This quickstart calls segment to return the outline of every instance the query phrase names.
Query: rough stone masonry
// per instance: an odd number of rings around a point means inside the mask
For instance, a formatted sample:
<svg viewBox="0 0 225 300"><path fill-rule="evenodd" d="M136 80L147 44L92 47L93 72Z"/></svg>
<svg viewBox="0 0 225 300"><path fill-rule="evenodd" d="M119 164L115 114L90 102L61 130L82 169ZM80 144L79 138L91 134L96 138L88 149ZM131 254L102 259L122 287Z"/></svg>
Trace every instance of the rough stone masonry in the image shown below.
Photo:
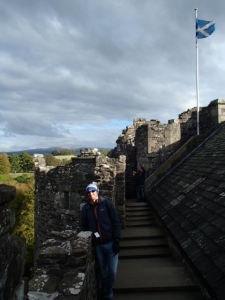
<svg viewBox="0 0 225 300"><path fill-rule="evenodd" d="M29 283L29 291L28 296L30 300L45 299L71 299L94 300L97 296L97 280L95 271L95 263L92 251L91 232L79 232L80 212L80 208L87 199L85 193L85 189L88 183L95 181L99 187L101 195L110 198L116 207L120 220L121 224L125 224L125 171L126 161L125 156L119 156L118 159L106 157L100 154L97 149L83 149L78 157L73 159L71 164L64 166L51 169L43 167L39 167L36 171L35 176L35 265L35 272L34 276Z"/></svg>

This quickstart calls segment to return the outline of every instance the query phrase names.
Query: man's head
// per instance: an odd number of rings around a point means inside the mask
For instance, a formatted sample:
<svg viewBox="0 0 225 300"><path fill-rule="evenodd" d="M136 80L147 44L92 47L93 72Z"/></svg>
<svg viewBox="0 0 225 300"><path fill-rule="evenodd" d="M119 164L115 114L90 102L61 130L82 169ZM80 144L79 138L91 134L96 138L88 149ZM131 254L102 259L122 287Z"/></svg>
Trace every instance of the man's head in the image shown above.
<svg viewBox="0 0 225 300"><path fill-rule="evenodd" d="M138 171L142 171L140 172L144 171L144 170L143 166L139 166L138 169Z"/></svg>
<svg viewBox="0 0 225 300"><path fill-rule="evenodd" d="M98 202L98 194L99 190L96 184L92 183L90 184L86 187L86 192L90 201L93 203Z"/></svg>

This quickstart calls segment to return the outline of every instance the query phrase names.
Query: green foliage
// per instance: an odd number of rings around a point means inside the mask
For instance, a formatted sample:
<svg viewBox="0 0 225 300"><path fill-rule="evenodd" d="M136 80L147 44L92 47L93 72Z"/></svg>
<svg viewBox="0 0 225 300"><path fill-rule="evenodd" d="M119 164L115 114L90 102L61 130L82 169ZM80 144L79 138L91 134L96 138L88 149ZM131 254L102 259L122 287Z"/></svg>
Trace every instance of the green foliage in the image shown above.
<svg viewBox="0 0 225 300"><path fill-rule="evenodd" d="M108 154L110 150L108 149L102 149L104 150L100 150L100 153L104 155L104 156L108 156L106 155Z"/></svg>
<svg viewBox="0 0 225 300"><path fill-rule="evenodd" d="M19 155L13 154L10 157L9 155L9 160L11 167L11 172L16 173L18 173L22 171L20 164L20 159Z"/></svg>
<svg viewBox="0 0 225 300"><path fill-rule="evenodd" d="M10 164L8 156L6 153L0 153L0 174L8 174L10 171Z"/></svg>
<svg viewBox="0 0 225 300"><path fill-rule="evenodd" d="M23 153L19 155L13 154L10 157L9 155L10 169L12 173L29 172L34 170L34 166L33 157L29 154L27 152L23 152Z"/></svg>
<svg viewBox="0 0 225 300"><path fill-rule="evenodd" d="M71 163L73 161L71 159L67 160L69 159L62 159L62 165L66 165Z"/></svg>
<svg viewBox="0 0 225 300"><path fill-rule="evenodd" d="M26 241L27 250L25 260L26 258L26 266L33 264L34 246L34 178L32 178L26 183L21 184L11 181L12 185L16 187L16 196L14 200L10 203L10 207L15 213L16 217L16 221L15 225L12 230L12 234L19 236L24 237Z"/></svg>
<svg viewBox="0 0 225 300"><path fill-rule="evenodd" d="M16 181L20 183L26 183L32 178L27 174L23 174L15 178Z"/></svg>
<svg viewBox="0 0 225 300"><path fill-rule="evenodd" d="M28 179L34 178L34 173L28 173L30 174L23 173L19 176L18 175L18 173L10 173L8 174L1 175L0 173L0 183L4 183L9 185L13 185L14 186L17 182L21 181L19 180L21 179L17 180L18 176L19 178L21 175L23 179L23 177L28 178L30 178ZM25 178L24 183L26 180ZM20 180L22 181L24 180Z"/></svg>
<svg viewBox="0 0 225 300"><path fill-rule="evenodd" d="M7 183L11 178L10 179L8 174L2 174L4 175L0 174L0 183Z"/></svg>
<svg viewBox="0 0 225 300"><path fill-rule="evenodd" d="M51 154L46 154L45 156L44 154L45 162L46 162L46 166L51 166L56 167L60 165L62 165L62 161L58 159L57 159Z"/></svg>
<svg viewBox="0 0 225 300"><path fill-rule="evenodd" d="M52 153L53 156L66 155L75 155L75 154L74 150L70 149L55 149Z"/></svg>
<svg viewBox="0 0 225 300"><path fill-rule="evenodd" d="M34 166L33 157L29 154L27 152L23 152L23 153L19 155L20 159L20 166L23 172L28 172L34 170Z"/></svg>

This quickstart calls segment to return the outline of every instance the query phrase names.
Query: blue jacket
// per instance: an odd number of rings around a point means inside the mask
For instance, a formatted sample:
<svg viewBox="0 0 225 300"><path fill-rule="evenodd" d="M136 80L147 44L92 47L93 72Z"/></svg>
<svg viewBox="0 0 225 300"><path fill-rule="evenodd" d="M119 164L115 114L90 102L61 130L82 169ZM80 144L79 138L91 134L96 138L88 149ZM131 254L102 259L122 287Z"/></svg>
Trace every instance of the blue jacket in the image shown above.
<svg viewBox="0 0 225 300"><path fill-rule="evenodd" d="M100 197L97 204L86 203L82 208L81 217L81 230L84 231L98 232L100 236L100 243L106 243L120 238L120 225L118 217L113 204L110 200Z"/></svg>

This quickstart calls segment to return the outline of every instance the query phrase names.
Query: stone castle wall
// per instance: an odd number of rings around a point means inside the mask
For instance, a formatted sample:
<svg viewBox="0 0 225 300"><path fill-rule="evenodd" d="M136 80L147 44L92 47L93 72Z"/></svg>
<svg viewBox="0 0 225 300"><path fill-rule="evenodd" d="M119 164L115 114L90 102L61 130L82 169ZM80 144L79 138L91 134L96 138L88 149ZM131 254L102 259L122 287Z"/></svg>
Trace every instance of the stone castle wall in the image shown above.
<svg viewBox="0 0 225 300"><path fill-rule="evenodd" d="M197 134L197 116L196 107L180 114L177 119L168 120L168 124L162 124L157 120L153 120L147 121L143 118L136 118L133 122L133 126L129 126L124 130L117 140L117 147L112 152L114 156L116 156L122 153L127 156L126 194L129 198L133 198L134 190L131 186L132 179L130 174L132 174L132 168L136 169L138 165L142 165L147 172L147 176L151 174L186 142L192 137ZM207 107L201 107L199 110L199 128L200 134L207 134L218 124L225 121L225 99L218 99L210 102Z"/></svg>
<svg viewBox="0 0 225 300"><path fill-rule="evenodd" d="M29 283L29 298L36 297L39 299L45 299L48 297L62 297L65 299L73 297L84 300L93 300L97 298L97 283L95 269L95 262L92 251L91 233L80 232L80 208L83 203L87 201L87 195L85 195L85 189L88 184L92 182L96 182L100 190L100 195L110 198L114 204L119 216L120 221L122 226L125 226L125 171L126 161L125 156L120 155L118 158L111 158L103 156L95 149L83 149L78 157L72 159L72 163L65 166L48 169L39 167L36 171L35 176L35 270L34 276Z"/></svg>
<svg viewBox="0 0 225 300"><path fill-rule="evenodd" d="M36 191L35 200L35 249L37 249L48 239L52 237L52 231L74 230L79 231L80 213L80 205L88 199L85 193L85 188L89 183L94 182L98 184L100 191L100 195L110 198L113 202L116 208L122 225L124 224L125 196L125 177L124 177L126 161L125 156L120 156L116 159L106 157L97 153L93 154L90 149L82 152L77 158L73 158L72 163L65 166L57 167L46 172L45 169L37 169L35 176Z"/></svg>
<svg viewBox="0 0 225 300"><path fill-rule="evenodd" d="M76 231L70 230L63 230L65 231L58 232L54 231L51 238L46 240L40 247L36 260L36 265L35 274L29 282L28 300L62 299L97 300L97 282L95 261L92 249L92 239L91 232L81 232L77 234Z"/></svg>

